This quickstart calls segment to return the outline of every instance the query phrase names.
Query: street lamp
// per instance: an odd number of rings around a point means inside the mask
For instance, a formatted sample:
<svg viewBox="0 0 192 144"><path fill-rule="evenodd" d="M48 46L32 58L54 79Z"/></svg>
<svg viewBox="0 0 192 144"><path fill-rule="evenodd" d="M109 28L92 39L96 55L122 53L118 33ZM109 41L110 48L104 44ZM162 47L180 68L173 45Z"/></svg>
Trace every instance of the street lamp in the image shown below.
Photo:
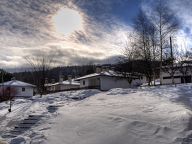
<svg viewBox="0 0 192 144"><path fill-rule="evenodd" d="M8 104L10 104L9 107L8 112L11 112L12 101L11 96L11 88L10 86L8 90L9 98L10 103Z"/></svg>

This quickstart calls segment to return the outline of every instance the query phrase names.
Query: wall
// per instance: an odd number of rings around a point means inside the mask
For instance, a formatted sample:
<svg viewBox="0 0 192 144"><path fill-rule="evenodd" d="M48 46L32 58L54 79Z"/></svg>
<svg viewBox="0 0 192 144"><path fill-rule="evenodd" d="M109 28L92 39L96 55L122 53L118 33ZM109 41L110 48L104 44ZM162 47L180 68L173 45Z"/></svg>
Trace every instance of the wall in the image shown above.
<svg viewBox="0 0 192 144"><path fill-rule="evenodd" d="M162 84L172 84L172 78L168 79L165 79L165 77L171 77L171 75L167 72L162 72L161 76L160 77L161 81L162 79ZM174 83L176 84L180 84L181 82L181 78L179 78L179 76L183 76L181 72L178 70L177 70L174 75L174 77L177 77L175 78L174 79ZM188 75L190 75L189 73Z"/></svg>
<svg viewBox="0 0 192 144"><path fill-rule="evenodd" d="M48 86L46 87L47 91L55 91L56 90L56 86L54 85L50 86Z"/></svg>
<svg viewBox="0 0 192 144"><path fill-rule="evenodd" d="M59 90L63 90L76 89L80 88L80 86L78 85L60 85L60 86Z"/></svg>
<svg viewBox="0 0 192 144"><path fill-rule="evenodd" d="M13 95L15 96L28 97L29 97L33 96L34 90L32 87L15 87L10 89L15 89L16 90L16 94ZM22 91L22 88L25 88L25 91Z"/></svg>
<svg viewBox="0 0 192 144"><path fill-rule="evenodd" d="M108 90L114 88L128 88L133 86L137 86L141 84L141 81L139 79L133 80L131 84L127 81L128 80L124 78L112 77L106 77L102 76L101 79L101 90Z"/></svg>
<svg viewBox="0 0 192 144"><path fill-rule="evenodd" d="M80 88L85 88L94 87L98 87L99 86L100 88L100 76L96 76L96 77L89 78L80 80ZM83 80L85 82L83 85Z"/></svg>
<svg viewBox="0 0 192 144"><path fill-rule="evenodd" d="M83 79L81 80L80 81L80 88L84 88L89 86L89 82L88 79ZM83 85L83 80L85 83Z"/></svg>
<svg viewBox="0 0 192 144"><path fill-rule="evenodd" d="M162 84L172 84L172 79L163 79L162 82ZM174 83L176 84L180 84L181 82L181 78L174 78Z"/></svg>

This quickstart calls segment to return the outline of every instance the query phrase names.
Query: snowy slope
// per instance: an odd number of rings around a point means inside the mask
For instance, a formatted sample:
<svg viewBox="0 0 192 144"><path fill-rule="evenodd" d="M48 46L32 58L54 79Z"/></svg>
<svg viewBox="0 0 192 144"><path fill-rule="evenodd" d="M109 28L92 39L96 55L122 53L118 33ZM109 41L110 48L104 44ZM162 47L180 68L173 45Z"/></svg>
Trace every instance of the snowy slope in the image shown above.
<svg viewBox="0 0 192 144"><path fill-rule="evenodd" d="M50 123L49 120L57 116L56 110L60 107L64 105L67 105L72 102L79 100L76 98L82 99L86 97L92 96L95 94L101 92L97 90L83 90L81 91L70 91L62 93L62 92L54 94L46 95L42 97L38 96L33 97L33 99L16 99L14 102L11 113L8 112L9 105L10 104L6 102L0 103L0 142L2 138L4 140L5 140L12 144L25 143L41 143L44 138L45 138L42 131L48 128ZM26 119L28 119L30 115L35 115L39 116L38 119L38 123L35 124L31 126L31 128L26 129L22 130L21 134L18 135L11 132L16 130L18 130L14 128L16 127ZM54 109L55 108L51 106L56 106L54 111Z"/></svg>
<svg viewBox="0 0 192 144"><path fill-rule="evenodd" d="M105 93L101 93L82 102L73 103L70 107L66 106L60 109L60 115L54 120L55 124L52 128L44 134L49 138L45 143L55 144L53 143L62 144L109 144L164 144L181 143L184 137L186 137L192 132L187 131L191 116L191 111L180 105L169 101L165 98L156 96L154 92L150 92L147 90L140 91L136 90L114 89L110 91Z"/></svg>
<svg viewBox="0 0 192 144"><path fill-rule="evenodd" d="M35 144L39 143L50 144L188 144L192 143L192 128L191 124L192 113L190 109L191 105L192 90L191 89L192 85L179 85L176 87L172 86L150 87L144 87L137 89L113 89L107 92L101 92L97 90L89 90L71 91L47 95L42 98L37 96L30 100L23 100L19 99L15 101L12 114L7 112L8 105L5 103L0 103L0 135L2 139L12 144L21 143L30 143ZM12 130L24 119L31 121L30 116L34 115L38 117L38 122L22 132L23 133L13 135ZM89 98L82 99L87 96Z"/></svg>

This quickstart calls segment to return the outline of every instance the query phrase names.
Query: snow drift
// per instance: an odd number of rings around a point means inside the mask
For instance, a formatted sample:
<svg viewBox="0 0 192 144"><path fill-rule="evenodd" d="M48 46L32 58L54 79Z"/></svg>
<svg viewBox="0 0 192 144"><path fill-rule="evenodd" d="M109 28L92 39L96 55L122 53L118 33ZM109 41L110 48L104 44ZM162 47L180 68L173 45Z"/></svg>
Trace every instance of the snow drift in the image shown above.
<svg viewBox="0 0 192 144"><path fill-rule="evenodd" d="M64 143L69 144L139 144L175 144L192 142L190 138L191 130L190 123L191 125L191 111L187 109L182 105L178 103L174 103L170 101L164 96L158 96L159 89L132 90L134 89L114 89L105 93L100 93L81 102L72 103L70 106L66 106L60 109L60 114L57 118L53 120L55 123L52 128L45 133L48 139L45 143L55 143L60 144ZM166 89L161 89L163 93ZM174 89L171 86L170 89Z"/></svg>
<svg viewBox="0 0 192 144"><path fill-rule="evenodd" d="M113 89L107 92L101 92L97 90L89 90L71 91L58 93L44 96L43 98L35 97L31 100L16 100L13 109L13 113L7 113L7 105L4 103L0 104L0 116L1 123L0 134L4 140L12 144L17 143L30 143L35 144L39 143L48 144L188 144L192 143L192 113L190 109L191 103L191 85L181 85L176 87L169 86L155 87L145 87L137 89ZM20 134L13 136L11 132L23 119L30 120L30 115L36 115L41 117L37 124L34 125Z"/></svg>

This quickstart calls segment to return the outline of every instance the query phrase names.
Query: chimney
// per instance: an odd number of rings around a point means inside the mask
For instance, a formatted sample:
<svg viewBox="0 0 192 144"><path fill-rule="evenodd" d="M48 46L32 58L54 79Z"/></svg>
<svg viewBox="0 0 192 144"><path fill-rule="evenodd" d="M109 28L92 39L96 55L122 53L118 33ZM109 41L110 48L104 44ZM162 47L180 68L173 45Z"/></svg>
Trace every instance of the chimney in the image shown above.
<svg viewBox="0 0 192 144"><path fill-rule="evenodd" d="M97 66L99 67L96 67L96 73L101 73L102 71L101 67Z"/></svg>
<svg viewBox="0 0 192 144"><path fill-rule="evenodd" d="M115 71L115 67L113 67L109 68L113 71Z"/></svg>
<svg viewBox="0 0 192 144"><path fill-rule="evenodd" d="M102 68L102 72L109 72L109 68L110 70L109 66L103 66Z"/></svg>
<svg viewBox="0 0 192 144"><path fill-rule="evenodd" d="M106 67L103 66L102 68L102 72L106 72Z"/></svg>
<svg viewBox="0 0 192 144"><path fill-rule="evenodd" d="M48 84L48 78L45 78L45 84Z"/></svg>
<svg viewBox="0 0 192 144"><path fill-rule="evenodd" d="M71 85L72 82L72 76L70 75L68 75L68 80Z"/></svg>
<svg viewBox="0 0 192 144"><path fill-rule="evenodd" d="M55 79L51 79L51 82L52 84L55 83Z"/></svg>
<svg viewBox="0 0 192 144"><path fill-rule="evenodd" d="M60 83L63 82L63 75L60 75L59 77L59 81Z"/></svg>
<svg viewBox="0 0 192 144"><path fill-rule="evenodd" d="M109 72L110 68L108 67L106 67L106 72Z"/></svg>

